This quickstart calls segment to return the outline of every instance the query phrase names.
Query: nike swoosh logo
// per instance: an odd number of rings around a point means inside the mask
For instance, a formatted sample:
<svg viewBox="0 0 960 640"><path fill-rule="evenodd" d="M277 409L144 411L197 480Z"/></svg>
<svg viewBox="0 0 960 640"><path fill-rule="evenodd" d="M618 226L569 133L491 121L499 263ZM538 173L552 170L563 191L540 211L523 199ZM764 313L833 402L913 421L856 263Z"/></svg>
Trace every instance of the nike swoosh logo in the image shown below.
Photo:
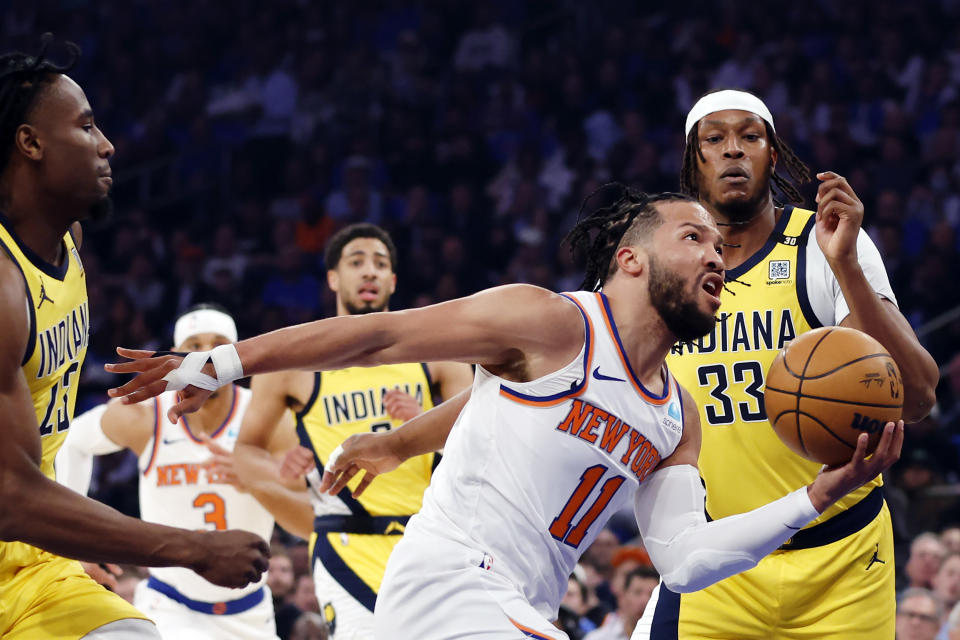
<svg viewBox="0 0 960 640"><path fill-rule="evenodd" d="M186 440L186 438L182 438L172 439L163 438L162 440L164 445L169 445Z"/></svg>
<svg viewBox="0 0 960 640"><path fill-rule="evenodd" d="M610 376L606 376L599 372L599 366L594 369L593 373L593 377L598 380L617 381L625 382L625 379Z"/></svg>

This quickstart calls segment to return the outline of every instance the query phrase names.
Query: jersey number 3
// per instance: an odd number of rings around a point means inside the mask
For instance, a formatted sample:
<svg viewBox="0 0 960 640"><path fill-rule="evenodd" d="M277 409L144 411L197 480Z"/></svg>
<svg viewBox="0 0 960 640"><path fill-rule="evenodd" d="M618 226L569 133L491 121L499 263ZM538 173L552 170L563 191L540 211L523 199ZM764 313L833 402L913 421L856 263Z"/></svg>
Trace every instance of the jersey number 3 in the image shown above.
<svg viewBox="0 0 960 640"><path fill-rule="evenodd" d="M204 514L204 522L208 524L213 524L216 531L225 530L227 527L225 513L225 503L223 498L219 495L215 493L201 493L193 502L194 508L204 509L210 507Z"/></svg>
<svg viewBox="0 0 960 640"><path fill-rule="evenodd" d="M573 519L581 508L607 470L605 465L595 465L586 469L581 476L580 482L568 500L561 512L552 522L549 531L554 538L576 549L581 544L589 528L599 516L625 480L624 476L615 476L610 478L603 484L599 495L576 525L572 524Z"/></svg>

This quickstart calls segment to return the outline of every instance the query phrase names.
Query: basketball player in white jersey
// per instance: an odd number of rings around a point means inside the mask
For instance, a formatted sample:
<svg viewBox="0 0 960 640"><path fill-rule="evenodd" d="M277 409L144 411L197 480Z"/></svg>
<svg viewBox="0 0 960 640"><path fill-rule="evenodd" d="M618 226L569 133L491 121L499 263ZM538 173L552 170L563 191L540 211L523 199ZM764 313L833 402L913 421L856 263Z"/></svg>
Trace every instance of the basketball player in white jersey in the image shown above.
<svg viewBox="0 0 960 640"><path fill-rule="evenodd" d="M85 495L89 485L93 457L128 448L138 454L140 514L145 521L203 530L244 529L270 540L275 518L258 502L260 485L239 484L238 475L254 478L270 475L270 465L242 475L232 468L230 456L251 397L250 390L231 384L216 392L200 412L173 425L162 416L177 400L174 390L161 395L152 401L129 405L114 402L96 407L76 418L56 461L58 480ZM138 585L133 604L155 622L162 637L168 640L227 640L276 638L272 598L265 577L239 590L215 586L187 568L150 568L150 577ZM201 304L181 316L175 324L174 341L178 350L189 352L208 349L237 340L237 330L232 317L217 308ZM277 428L270 449L279 454L297 444L292 418L287 414ZM213 464L211 450L215 451L221 464Z"/></svg>
<svg viewBox="0 0 960 640"><path fill-rule="evenodd" d="M632 503L651 558L667 584L679 591L695 590L750 567L844 494L866 482L898 457L903 438L902 423L888 423L875 454L867 461L865 435L848 465L824 470L813 483L749 513L706 523L703 511L704 492L696 468L700 437L697 409L664 365L664 358L675 341L702 335L713 327L724 277L720 235L710 215L690 198L677 194L645 195L625 189L621 199L587 217L571 234L571 243L587 249L588 271L609 273L603 293L556 294L527 284L501 287L426 308L348 318L332 318L285 329L186 358L120 349L131 361L106 367L117 373L142 373L110 394L135 403L170 388L183 388L182 400L168 412L171 419L198 408L212 391L241 376L288 368L320 369L421 360L456 360L479 364L471 396L446 440L445 455L424 498L423 509L411 519L388 564L376 610L376 635L380 639L520 638L566 638L552 623L574 564L613 512ZM439 420L425 414L410 423L446 420L442 405ZM405 426L393 438L404 442Z"/></svg>

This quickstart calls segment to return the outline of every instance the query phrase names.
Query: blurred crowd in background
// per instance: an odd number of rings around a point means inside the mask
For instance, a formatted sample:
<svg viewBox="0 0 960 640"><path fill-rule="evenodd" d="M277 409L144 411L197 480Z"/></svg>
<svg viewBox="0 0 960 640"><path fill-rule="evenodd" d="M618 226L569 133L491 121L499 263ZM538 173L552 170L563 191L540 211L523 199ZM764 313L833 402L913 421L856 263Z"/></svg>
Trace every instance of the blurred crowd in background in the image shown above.
<svg viewBox="0 0 960 640"><path fill-rule="evenodd" d="M85 53L72 74L86 90L100 127L115 145L115 215L109 223L87 228L83 252L93 316L80 410L102 400L110 380L100 365L113 359L115 346L168 348L175 316L197 302L216 302L233 311L243 336L335 313L321 256L327 237L346 223L370 220L390 230L400 251L399 285L392 308L426 305L503 283L530 282L556 290L575 289L581 269L560 243L587 195L613 179L650 191L677 190L686 111L700 95L711 88L740 87L761 95L774 115L777 132L814 171L833 170L847 177L865 205L864 226L881 250L901 308L941 367L937 410L908 430L903 457L887 478L904 587L910 545L922 531L939 532L960 521L958 462L960 443L960 232L960 2L956 0L863 0L765 4L728 1L659 3L510 0L457 3L438 0L391 0L320 3L303 0L189 0L104 2L92 0L16 0L0 5L2 49L36 50L43 30L78 43ZM135 460L115 455L100 465L95 490L101 499L136 514ZM590 612L598 582L586 573L582 613ZM627 526L610 532L619 545L632 536ZM816 185L804 188L811 207ZM953 590L960 598L960 569Z"/></svg>

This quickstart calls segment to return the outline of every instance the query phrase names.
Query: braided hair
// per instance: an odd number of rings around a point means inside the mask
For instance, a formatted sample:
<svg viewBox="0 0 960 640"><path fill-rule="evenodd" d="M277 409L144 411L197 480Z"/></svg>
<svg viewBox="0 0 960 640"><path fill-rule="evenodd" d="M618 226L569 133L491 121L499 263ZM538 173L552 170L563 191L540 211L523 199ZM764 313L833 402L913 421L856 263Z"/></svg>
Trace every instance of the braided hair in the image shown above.
<svg viewBox="0 0 960 640"><path fill-rule="evenodd" d="M782 175L776 170L772 172L770 188L777 206L782 204L778 198L777 190L790 202L801 204L804 200L798 188L811 180L810 168L799 159L792 149L776 134L769 122L764 121L765 130L768 139L781 160L781 165L786 167L789 178ZM699 190L697 186L698 170L697 160L705 161L700 145L698 126L694 125L688 135L682 161L680 180L681 191L695 198L699 198Z"/></svg>
<svg viewBox="0 0 960 640"><path fill-rule="evenodd" d="M57 75L62 74L73 68L81 53L79 47L71 42L64 42L71 56L65 65L58 65L47 58L46 53L53 39L52 34L46 33L42 35L40 51L37 55L32 56L19 52L12 52L0 55L0 177L8 166L15 142L16 130L25 123L41 92L55 81Z"/></svg>
<svg viewBox="0 0 960 640"><path fill-rule="evenodd" d="M610 188L619 189L619 195L611 203L598 207L577 223L564 239L574 254L584 254L586 260L585 275L580 289L598 291L617 268L615 257L616 251L621 246L635 244L645 238L662 223L662 218L655 205L661 202L686 201L695 202L694 198L686 194L669 192L653 194L646 194L621 183L610 183L600 187L585 199L580 210L581 216L589 201L602 192L609 193Z"/></svg>

